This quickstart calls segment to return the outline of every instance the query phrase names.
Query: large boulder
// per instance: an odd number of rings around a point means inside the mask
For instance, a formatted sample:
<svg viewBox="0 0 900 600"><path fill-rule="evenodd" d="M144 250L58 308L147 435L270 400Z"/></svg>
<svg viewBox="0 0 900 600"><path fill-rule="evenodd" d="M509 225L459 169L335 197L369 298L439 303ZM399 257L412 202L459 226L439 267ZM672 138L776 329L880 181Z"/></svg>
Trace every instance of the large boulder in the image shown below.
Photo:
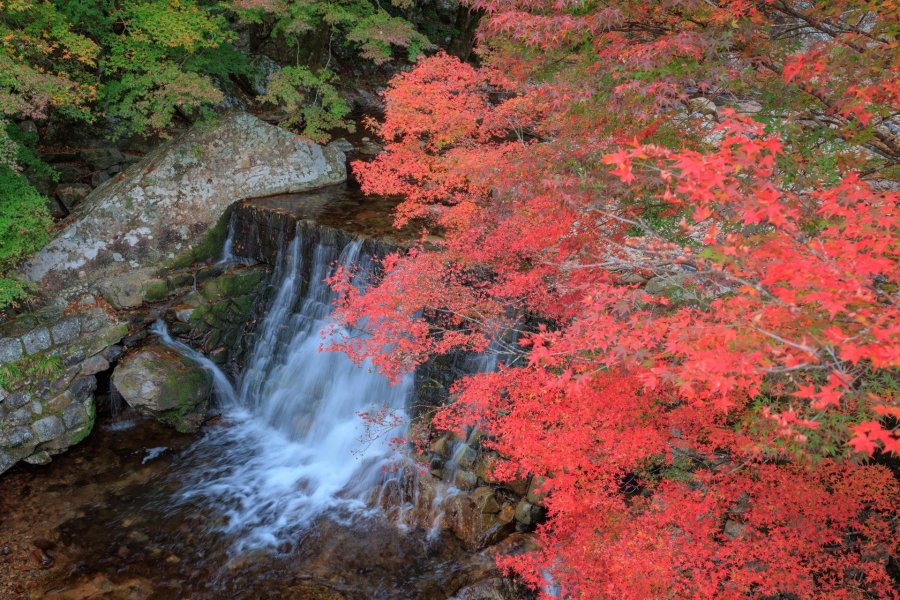
<svg viewBox="0 0 900 600"><path fill-rule="evenodd" d="M168 347L158 344L149 344L139 351L123 358L113 372L112 382L127 404L142 414L156 419L183 432L196 431L205 419L212 390L212 378L210 373Z"/></svg>
<svg viewBox="0 0 900 600"><path fill-rule="evenodd" d="M67 226L25 265L24 275L53 292L90 286L98 280L143 267L155 267L202 240L206 232L218 221L229 205L243 198L304 191L342 182L346 179L345 155L337 146L319 146L247 114L234 114L220 119L217 123L197 126L180 137L160 146L126 171L97 188L77 206Z"/></svg>

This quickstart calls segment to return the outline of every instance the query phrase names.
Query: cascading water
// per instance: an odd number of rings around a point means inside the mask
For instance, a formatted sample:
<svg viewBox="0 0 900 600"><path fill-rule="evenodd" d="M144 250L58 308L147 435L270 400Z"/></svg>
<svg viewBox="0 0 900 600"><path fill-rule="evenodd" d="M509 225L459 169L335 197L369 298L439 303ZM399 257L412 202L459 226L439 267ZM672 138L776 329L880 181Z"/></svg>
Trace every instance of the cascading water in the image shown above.
<svg viewBox="0 0 900 600"><path fill-rule="evenodd" d="M293 534L327 512L331 519L346 521L371 511L365 499L382 478L386 467L397 458L388 443L403 427L370 438L358 413L385 407L402 418L413 381L410 377L392 386L368 364L356 365L341 353L321 352L321 331L330 327L333 293L326 281L337 265L356 268L355 285L363 286L372 267L371 257L362 252L363 244L357 240L344 245L324 239L313 247L309 264L303 264L303 240L299 232L279 260L274 277L278 288L262 323L257 328L256 342L234 394L220 393L225 425L208 433L191 451L187 459L201 466L190 473L180 495L183 502L201 500L225 516L222 529L237 539L235 551L258 547L275 547L294 538ZM209 368L208 360L160 331L163 340Z"/></svg>

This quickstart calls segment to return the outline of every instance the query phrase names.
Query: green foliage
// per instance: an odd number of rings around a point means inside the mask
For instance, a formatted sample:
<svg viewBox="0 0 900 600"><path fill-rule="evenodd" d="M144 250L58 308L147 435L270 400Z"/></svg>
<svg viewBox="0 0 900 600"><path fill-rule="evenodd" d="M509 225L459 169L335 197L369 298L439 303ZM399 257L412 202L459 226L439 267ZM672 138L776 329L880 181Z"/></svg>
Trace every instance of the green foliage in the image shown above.
<svg viewBox="0 0 900 600"><path fill-rule="evenodd" d="M341 128L353 131L353 123L344 119L350 112L350 107L332 83L337 78L332 72L325 69L315 72L303 66L284 67L274 74L269 82L267 94L261 100L285 107L289 116L282 124L287 127L296 128L305 136L314 141L327 141L328 137L327 130Z"/></svg>
<svg viewBox="0 0 900 600"><path fill-rule="evenodd" d="M13 363L9 363L0 367L0 387L7 390L18 389L25 380L53 379L61 375L64 369L61 356L45 353L36 355L25 358Z"/></svg>
<svg viewBox="0 0 900 600"><path fill-rule="evenodd" d="M35 190L22 175L15 172L8 166L0 165L0 275L4 275L13 269L22 259L38 249L47 241L52 222L47 208L46 199ZM0 278L0 309L13 305L27 296L32 286L25 282L7 278Z"/></svg>
<svg viewBox="0 0 900 600"><path fill-rule="evenodd" d="M36 290L36 286L32 283L24 280L8 278L0 278L0 310L7 308L5 307L15 306L26 299Z"/></svg>
<svg viewBox="0 0 900 600"><path fill-rule="evenodd" d="M329 0L309 2L267 1L245 1L233 2L241 17L247 21L260 23L267 13L275 17L273 32L293 45L301 43L301 38L311 32L327 31L331 39L357 50L362 57L380 64L392 59L397 49L402 49L408 59L413 60L423 51L432 47L432 43L407 20L389 13L380 3L369 0ZM408 8L413 3L409 0L394 0L393 6L397 8Z"/></svg>
<svg viewBox="0 0 900 600"><path fill-rule="evenodd" d="M0 166L0 273L12 269L23 258L41 247L48 240L48 232L51 222L44 198L20 175L14 172L8 166Z"/></svg>

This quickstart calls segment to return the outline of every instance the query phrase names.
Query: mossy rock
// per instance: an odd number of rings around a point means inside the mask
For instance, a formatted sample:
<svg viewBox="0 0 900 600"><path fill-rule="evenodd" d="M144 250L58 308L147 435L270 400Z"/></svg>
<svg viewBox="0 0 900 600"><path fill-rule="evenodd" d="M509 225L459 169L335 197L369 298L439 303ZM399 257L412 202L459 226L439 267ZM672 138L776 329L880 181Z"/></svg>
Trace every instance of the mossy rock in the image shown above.
<svg viewBox="0 0 900 600"><path fill-rule="evenodd" d="M113 383L128 404L142 414L156 419L182 432L196 431L205 419L212 390L212 378L209 372L171 349L160 344L150 344L139 351L123 358L113 373Z"/></svg>
<svg viewBox="0 0 900 600"><path fill-rule="evenodd" d="M169 290L166 281L162 280L154 280L146 284L143 289L144 297L144 301L149 302L157 302L164 299L167 295Z"/></svg>
<svg viewBox="0 0 900 600"><path fill-rule="evenodd" d="M193 264L203 263L216 258L221 254L228 231L228 225L232 212L229 208L222 214L216 224L208 230L201 242L180 252L167 266L173 269L185 268Z"/></svg>

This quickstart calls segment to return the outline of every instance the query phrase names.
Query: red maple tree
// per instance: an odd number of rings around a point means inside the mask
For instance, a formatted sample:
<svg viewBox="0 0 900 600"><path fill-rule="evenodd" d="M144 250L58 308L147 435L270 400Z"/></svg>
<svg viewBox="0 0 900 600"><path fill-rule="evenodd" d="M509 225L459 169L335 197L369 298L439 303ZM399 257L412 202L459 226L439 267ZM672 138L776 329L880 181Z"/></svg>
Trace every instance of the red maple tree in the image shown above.
<svg viewBox="0 0 900 600"><path fill-rule="evenodd" d="M434 424L447 429L478 423L502 458L494 472L500 479L530 474L544 478L548 520L537 529L542 548L536 554L497 559L538 590L550 575L567 598L716 597L895 598L899 483L887 464L900 453L900 356L898 166L900 159L900 63L896 1L680 0L671 2L508 0L472 0L470 6L484 11L478 67L439 53L395 78L384 95L387 115L377 129L387 146L373 163L356 165L366 192L404 196L396 220L423 219L430 227L429 244L387 257L381 282L363 294L342 283L341 320L368 329L369 337L339 340L336 346L396 377L438 353L483 349L510 330L519 332L518 356L497 371L464 378Z"/></svg>

